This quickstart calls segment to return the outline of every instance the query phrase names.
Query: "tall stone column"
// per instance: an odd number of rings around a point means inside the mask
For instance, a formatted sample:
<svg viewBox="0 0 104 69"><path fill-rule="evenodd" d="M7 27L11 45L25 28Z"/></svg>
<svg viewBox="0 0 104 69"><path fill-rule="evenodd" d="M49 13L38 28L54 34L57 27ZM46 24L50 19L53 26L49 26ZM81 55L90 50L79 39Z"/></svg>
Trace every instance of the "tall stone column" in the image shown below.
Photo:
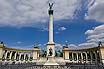
<svg viewBox="0 0 104 69"><path fill-rule="evenodd" d="M55 49L54 48L55 44L53 40L53 12L52 8L53 4L54 3L50 4L49 5L50 8L48 12L49 16L49 40L47 44L47 56L51 56L54 57L55 55Z"/></svg>
<svg viewBox="0 0 104 69"><path fill-rule="evenodd" d="M53 12L52 14L53 10L49 10L49 42L52 43L53 43Z"/></svg>
<svg viewBox="0 0 104 69"><path fill-rule="evenodd" d="M72 51L72 60L74 63L74 55Z"/></svg>
<svg viewBox="0 0 104 69"><path fill-rule="evenodd" d="M19 61L21 58L21 53L19 53Z"/></svg>
<svg viewBox="0 0 104 69"><path fill-rule="evenodd" d="M55 45L55 44L53 40L53 10L52 9L53 3L49 3L49 7L50 7L48 11L49 17L49 40L47 44L47 56L48 60L47 61L44 65L48 65L51 64L55 65L59 65L58 62L57 64L54 58L55 56L55 47L54 49Z"/></svg>
<svg viewBox="0 0 104 69"><path fill-rule="evenodd" d="M79 61L78 58L78 53L76 53L77 57L77 63Z"/></svg>
<svg viewBox="0 0 104 69"><path fill-rule="evenodd" d="M97 64L97 54L94 50L95 57L95 61Z"/></svg>
<svg viewBox="0 0 104 69"><path fill-rule="evenodd" d="M30 59L30 53L28 53L28 62Z"/></svg>
<svg viewBox="0 0 104 69"><path fill-rule="evenodd" d="M92 51L90 51L91 62L91 64L93 60L92 55Z"/></svg>
<svg viewBox="0 0 104 69"><path fill-rule="evenodd" d="M87 52L85 52L86 56L86 63L88 61Z"/></svg>
<svg viewBox="0 0 104 69"><path fill-rule="evenodd" d="M24 55L24 60L25 62L26 53L22 54Z"/></svg>
<svg viewBox="0 0 104 69"><path fill-rule="evenodd" d="M9 59L11 60L12 55L12 51L10 51L10 54Z"/></svg>
<svg viewBox="0 0 104 69"><path fill-rule="evenodd" d="M81 52L81 58L83 61L83 52Z"/></svg>
<svg viewBox="0 0 104 69"><path fill-rule="evenodd" d="M5 59L7 59L8 50L5 55Z"/></svg>
<svg viewBox="0 0 104 69"><path fill-rule="evenodd" d="M15 52L14 60L16 60L17 52Z"/></svg>

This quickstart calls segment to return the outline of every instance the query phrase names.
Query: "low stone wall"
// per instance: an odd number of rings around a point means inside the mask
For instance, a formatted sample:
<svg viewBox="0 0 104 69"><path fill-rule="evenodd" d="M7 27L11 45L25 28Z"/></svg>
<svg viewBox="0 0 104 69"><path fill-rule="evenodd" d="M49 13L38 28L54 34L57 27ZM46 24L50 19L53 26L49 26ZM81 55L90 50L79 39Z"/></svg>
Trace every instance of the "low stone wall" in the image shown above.
<svg viewBox="0 0 104 69"><path fill-rule="evenodd" d="M36 63L26 63L22 64L16 64L12 65L14 64L9 65L11 64L7 65L0 65L0 69L104 69L104 65L102 64L72 64L74 63L63 65L44 65L46 66L40 65L36 65Z"/></svg>
<svg viewBox="0 0 104 69"><path fill-rule="evenodd" d="M0 65L0 69L71 69L70 66L61 66L63 65L59 66L53 66L51 65L52 66L46 65L48 66L44 65L46 66L38 65L29 65L31 66L27 65L6 65L4 66L3 64L1 67Z"/></svg>

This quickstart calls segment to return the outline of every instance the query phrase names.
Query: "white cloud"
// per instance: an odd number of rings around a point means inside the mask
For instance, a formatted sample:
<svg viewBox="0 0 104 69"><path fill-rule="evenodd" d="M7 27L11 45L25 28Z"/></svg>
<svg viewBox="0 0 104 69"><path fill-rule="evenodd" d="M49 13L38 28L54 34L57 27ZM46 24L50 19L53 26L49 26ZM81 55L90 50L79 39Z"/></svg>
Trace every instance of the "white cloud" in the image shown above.
<svg viewBox="0 0 104 69"><path fill-rule="evenodd" d="M86 19L93 19L100 22L104 23L104 14L103 16L104 12L104 0L95 0L94 4L93 5L88 7L88 15L85 16Z"/></svg>
<svg viewBox="0 0 104 69"><path fill-rule="evenodd" d="M60 31L65 31L66 29L67 28L63 26L58 29Z"/></svg>
<svg viewBox="0 0 104 69"><path fill-rule="evenodd" d="M47 15L48 5L48 0L0 0L0 26L8 26L19 27L30 26L35 27L39 26L37 27L43 26L46 22L47 24L48 18L48 13ZM73 19L74 12L77 7L79 4L78 0L65 0L67 1L61 0L53 0L55 3L53 9L55 10L54 13L54 19L57 20L65 19L70 18L68 19Z"/></svg>
<svg viewBox="0 0 104 69"><path fill-rule="evenodd" d="M59 32L55 32L55 34L59 34Z"/></svg>
<svg viewBox="0 0 104 69"><path fill-rule="evenodd" d="M92 30L89 30L84 33L88 35L95 34L96 34L96 35L100 33L104 33L104 25L101 25L96 27Z"/></svg>
<svg viewBox="0 0 104 69"><path fill-rule="evenodd" d="M70 44L68 45L69 49L78 49L78 46L74 44Z"/></svg>
<svg viewBox="0 0 104 69"><path fill-rule="evenodd" d="M97 47L97 43L93 42L89 43L91 42L88 43L88 42L84 43L78 45L79 49L83 49L88 48Z"/></svg>
<svg viewBox="0 0 104 69"><path fill-rule="evenodd" d="M104 40L104 25L102 25L95 27L93 30L89 30L84 33L88 35L87 40L88 38L88 42L92 41L90 42L96 42L100 41ZM103 42L104 42L104 41L103 41Z"/></svg>
<svg viewBox="0 0 104 69"><path fill-rule="evenodd" d="M59 26L58 31L55 32L55 34L59 34L61 31L65 31L67 28L63 26L61 27L60 28Z"/></svg>
<svg viewBox="0 0 104 69"><path fill-rule="evenodd" d="M23 43L20 41L15 42L18 44L19 44Z"/></svg>
<svg viewBox="0 0 104 69"><path fill-rule="evenodd" d="M79 44L79 48L80 47L84 48L82 47L86 48L99 46L98 45L98 43L100 40L103 44L104 42L104 25L99 25L101 26L98 26L91 30L86 31L85 34L88 35L86 43Z"/></svg>
<svg viewBox="0 0 104 69"><path fill-rule="evenodd" d="M73 44L72 43L72 48L75 49L83 49L88 48L97 47L98 46L98 42L101 41L104 45L104 25L99 25L101 26L98 26L92 29L93 30L88 30L84 33L89 36L86 38L88 40L84 43L82 43L77 46ZM70 46L69 47L70 49Z"/></svg>

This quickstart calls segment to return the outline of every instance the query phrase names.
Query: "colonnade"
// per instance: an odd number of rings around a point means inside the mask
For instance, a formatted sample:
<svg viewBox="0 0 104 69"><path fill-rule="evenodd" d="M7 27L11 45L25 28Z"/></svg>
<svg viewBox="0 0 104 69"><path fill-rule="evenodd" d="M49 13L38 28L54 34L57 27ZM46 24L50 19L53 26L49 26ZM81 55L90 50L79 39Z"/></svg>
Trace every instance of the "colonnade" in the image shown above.
<svg viewBox="0 0 104 69"><path fill-rule="evenodd" d="M3 50L3 55L2 59L6 61L12 60L13 62L13 60L20 61L26 60L27 61L32 60L33 57L32 52L23 52L13 51L5 50L4 52Z"/></svg>
<svg viewBox="0 0 104 69"><path fill-rule="evenodd" d="M95 62L97 63L100 62L100 56L99 58L100 55L98 50L92 51L77 51L73 50L75 51L68 51L64 52L64 59L66 59L70 61L71 62L82 62L80 63L84 62L88 63L89 62L94 63L92 62L96 63ZM68 53L67 54L67 52L68 52ZM65 53L66 53L66 54L65 55Z"/></svg>
<svg viewBox="0 0 104 69"><path fill-rule="evenodd" d="M91 62L91 63L95 62L97 62L95 63L100 62L99 51L89 51L87 52L69 52L69 60L75 62L73 61L80 62Z"/></svg>
<svg viewBox="0 0 104 69"><path fill-rule="evenodd" d="M5 61L37 61L39 59L39 55L40 49L38 47L34 47L34 48L30 50L29 49L25 50L27 49L22 49L10 48L6 47L3 43L0 43L0 62Z"/></svg>

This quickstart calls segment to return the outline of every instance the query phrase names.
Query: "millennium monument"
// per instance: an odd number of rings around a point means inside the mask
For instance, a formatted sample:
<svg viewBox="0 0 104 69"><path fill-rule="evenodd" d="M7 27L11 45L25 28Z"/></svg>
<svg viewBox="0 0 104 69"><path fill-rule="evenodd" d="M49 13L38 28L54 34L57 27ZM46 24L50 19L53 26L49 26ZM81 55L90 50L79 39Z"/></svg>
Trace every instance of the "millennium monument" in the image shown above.
<svg viewBox="0 0 104 69"><path fill-rule="evenodd" d="M49 7L50 7L48 12L49 16L49 40L47 44L47 57L52 56L50 57L54 57L55 56L55 52L54 48L55 44L53 40L53 9L52 11L53 2L51 5L49 2Z"/></svg>
<svg viewBox="0 0 104 69"><path fill-rule="evenodd" d="M55 60L54 58L55 56L55 44L53 40L54 40L53 37L53 12L52 7L53 7L53 3L51 4L50 2L49 4L49 12L48 10L49 18L49 40L47 44L47 59L48 59L46 63L43 65L58 65Z"/></svg>
<svg viewBox="0 0 104 69"><path fill-rule="evenodd" d="M55 49L55 45L53 37L53 14L54 10L52 9L53 5L53 3L49 3L49 8L48 12L49 16L49 39L47 45L46 55L45 57L41 56L41 55L40 51L41 52L40 48L36 46L32 49L30 50L11 48L6 47L4 43L2 41L0 44L0 65L5 65L5 64L7 65L5 66L1 66L0 69L18 69L20 68L17 67L22 67L23 65L20 64L26 64L23 66L25 67L19 69L21 69L51 69L47 67L54 66L56 66L56 68L51 68L53 69L70 69L71 65L73 63L78 64L82 64L82 65L86 63L87 64L95 64L99 65L97 66L102 68L97 68L98 69L104 69L104 66L103 66L100 65L102 64L102 65L104 64L104 46L101 41L98 44L98 46L94 46L90 48L80 49L71 49L67 46L69 45L63 46L62 52L62 56L60 57L61 56L56 57ZM82 68L82 66L81 66L78 68L77 66L79 65L76 65L76 67L77 68L71 68L71 69L88 69L86 68ZM93 65L95 67L93 67L89 69L95 69L96 65L95 66ZM11 64L10 66L9 66L6 64ZM11 66L15 66L15 68L11 67ZM30 67L31 68L26 68L26 67ZM63 65L62 66L62 67L59 66ZM63 67L67 66L66 67L66 68ZM28 66L25 65L27 64ZM41 67L44 66L46 67ZM75 67L75 66L74 66L71 67ZM10 67L12 68L7 68ZM39 68L37 68L38 66ZM40 64L40 67L39 66Z"/></svg>

